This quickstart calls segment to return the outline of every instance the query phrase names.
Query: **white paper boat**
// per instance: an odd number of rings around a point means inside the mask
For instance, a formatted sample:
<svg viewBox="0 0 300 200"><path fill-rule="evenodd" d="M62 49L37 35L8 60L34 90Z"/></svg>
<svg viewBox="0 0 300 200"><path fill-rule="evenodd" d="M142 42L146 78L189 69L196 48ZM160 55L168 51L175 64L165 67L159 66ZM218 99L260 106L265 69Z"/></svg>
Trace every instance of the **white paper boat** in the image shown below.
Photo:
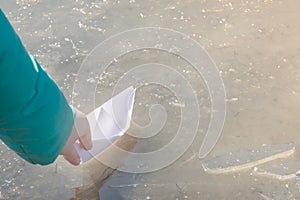
<svg viewBox="0 0 300 200"><path fill-rule="evenodd" d="M96 109L87 115L87 117L90 127L93 145L92 149L87 151L81 148L79 144L75 144L75 147L81 158L81 162L85 162L101 152L110 145L116 140L120 137L129 129L130 125L133 108L136 89L131 86L112 98Z"/></svg>

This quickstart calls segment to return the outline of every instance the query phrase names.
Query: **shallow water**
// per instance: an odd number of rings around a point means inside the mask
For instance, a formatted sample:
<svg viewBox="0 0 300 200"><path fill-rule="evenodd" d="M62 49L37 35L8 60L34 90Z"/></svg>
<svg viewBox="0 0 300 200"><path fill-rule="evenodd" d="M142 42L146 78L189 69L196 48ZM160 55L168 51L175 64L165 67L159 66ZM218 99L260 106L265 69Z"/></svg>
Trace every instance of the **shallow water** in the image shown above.
<svg viewBox="0 0 300 200"><path fill-rule="evenodd" d="M227 106L225 123L220 139L208 157L214 156L245 149L257 149L263 145L283 144L291 142L295 143L295 153L287 158L270 162L256 167L288 174L296 173L300 168L299 146L300 86L300 43L299 0L276 1L272 0L231 0L145 1L132 0L124 1L83 1L17 0L15 1L2 1L0 5L21 37L25 46L39 61L58 84L70 102L75 80L79 75L78 71L82 62L96 45L113 35L130 29L144 27L162 27L172 29L183 33L196 41L204 47L217 66L224 82ZM255 169L218 175L207 174L203 169L198 153L211 117L211 102L206 82L190 64L176 53L149 49L133 51L118 57L110 63L104 75L88 72L87 83L81 87L89 92L89 85L98 82L94 99L86 99L80 94L73 94L75 98L74 105L85 112L91 111L94 106L89 100L99 105L108 99L124 73L140 65L148 63L158 63L163 64L179 72L194 89L200 111L199 128L195 139L184 155L171 165L155 172L144 174L117 173L103 186L101 194L104 199L300 199L300 194L294 179L283 181L255 174ZM81 184L81 167L72 167L60 158L52 165L45 167L34 166L24 162L4 145L0 145L1 162L0 169L0 199L69 199L73 194L73 188ZM135 150L140 153L149 152L161 148L175 137L181 117L181 109L193 103L187 98L185 102L178 101L170 88L181 84L175 77L160 77L159 73L152 72L147 75L170 81L169 88L146 81L138 81L133 84L138 87L133 120L140 125L147 125L150 121L148 111L152 104L162 104L168 115L166 124L155 137L139 140ZM124 88L131 83L128 81L119 87ZM131 76L128 80L138 80L138 77ZM135 161L137 166L142 163Z"/></svg>

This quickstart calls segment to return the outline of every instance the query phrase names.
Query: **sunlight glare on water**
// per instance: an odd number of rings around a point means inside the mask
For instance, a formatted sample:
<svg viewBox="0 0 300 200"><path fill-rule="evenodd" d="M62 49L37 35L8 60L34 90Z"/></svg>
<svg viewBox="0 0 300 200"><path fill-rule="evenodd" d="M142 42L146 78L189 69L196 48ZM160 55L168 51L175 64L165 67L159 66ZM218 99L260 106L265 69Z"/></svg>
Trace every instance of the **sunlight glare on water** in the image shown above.
<svg viewBox="0 0 300 200"><path fill-rule="evenodd" d="M130 29L145 27L161 27L180 31L203 46L215 63L223 80L227 96L225 100L227 105L225 124L219 141L207 159L217 158L221 160L227 156L246 151L250 161L257 157L264 158L257 150L263 147L293 143L295 150L291 155L276 159L277 154L266 162L258 164L245 170L214 174L210 174L201 167L204 162L198 158L198 152L206 132L212 115L210 96L205 81L190 64L179 55L169 53L179 51L175 46L168 52L150 49L133 51L112 60L104 74L90 72L85 84L97 84L95 95L95 103L99 105L111 97L111 92L122 75L136 66L148 63L157 63L164 64L180 72L195 89L201 115L197 136L194 142L181 158L166 168L147 174L131 174L117 171L101 188L102 199L273 199L277 200L299 199L300 195L296 180L296 173L300 168L299 146L300 86L300 69L299 39L300 31L299 13L300 0L275 1L269 0L233 0L147 1L129 0L125 1L103 0L72 1L44 0L0 1L0 7L4 11L29 52L35 56L60 87L69 101L81 95L73 89L80 65L95 46L111 36ZM51 165L44 167L31 165L25 162L3 144L0 144L0 199L68 199L74 196L74 188L82 184L82 174L81 167L73 167L61 158ZM137 93L133 120L141 125L147 125L150 121L148 111L152 104L162 104L167 111L168 120L161 132L153 137L139 140L134 151L139 153L150 152L161 148L173 138L180 123L181 111L192 102L180 102L168 88L141 81L136 85L141 87ZM89 112L94 108L81 98L75 106L85 112ZM173 88L179 84L170 77L160 78L175 81L168 87ZM225 164L230 165L232 161L226 160ZM216 163L218 168L225 165ZM123 44L124 48L133 44ZM87 85L86 92L91 89Z"/></svg>

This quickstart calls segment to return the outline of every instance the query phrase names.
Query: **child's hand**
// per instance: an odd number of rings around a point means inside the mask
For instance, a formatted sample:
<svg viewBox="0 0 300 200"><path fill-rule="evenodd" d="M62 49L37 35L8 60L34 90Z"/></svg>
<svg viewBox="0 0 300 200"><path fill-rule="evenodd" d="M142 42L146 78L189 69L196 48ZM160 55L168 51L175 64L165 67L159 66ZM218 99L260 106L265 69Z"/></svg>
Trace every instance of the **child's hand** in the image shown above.
<svg viewBox="0 0 300 200"><path fill-rule="evenodd" d="M81 147L82 147L87 150L91 149L92 147L91 135L90 130L89 124L86 117L84 113L83 113L78 110L76 110L76 116L72 131L63 149L60 154L63 155L65 159L69 162L74 165L79 165L80 163L80 158L73 144L77 141L80 143Z"/></svg>

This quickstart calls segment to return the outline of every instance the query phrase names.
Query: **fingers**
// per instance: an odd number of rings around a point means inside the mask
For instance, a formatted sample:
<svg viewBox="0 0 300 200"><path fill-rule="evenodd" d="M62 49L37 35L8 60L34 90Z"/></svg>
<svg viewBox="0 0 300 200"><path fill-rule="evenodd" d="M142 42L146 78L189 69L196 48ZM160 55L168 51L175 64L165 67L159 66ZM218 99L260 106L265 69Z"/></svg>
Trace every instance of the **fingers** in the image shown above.
<svg viewBox="0 0 300 200"><path fill-rule="evenodd" d="M80 163L80 157L77 152L77 151L74 146L75 141L79 141L81 147L82 147L87 150L91 149L92 147L91 135L90 130L89 123L85 115L81 112L77 110L76 112L76 116L73 128L71 133L61 153L67 161L74 165L79 165Z"/></svg>
<svg viewBox="0 0 300 200"><path fill-rule="evenodd" d="M90 130L89 124L87 119L85 115L81 112L77 110L75 123L75 127L78 135L79 143L80 141L80 146L84 148L86 150L90 150L92 147L91 135Z"/></svg>
<svg viewBox="0 0 300 200"><path fill-rule="evenodd" d="M77 135L75 130L73 127L73 129L70 136L67 141L62 151L61 150L61 155L63 155L65 159L73 165L75 165L75 166L80 164L80 158L74 146L75 141L76 141L78 136Z"/></svg>
<svg viewBox="0 0 300 200"><path fill-rule="evenodd" d="M61 150L61 155L63 155L65 159L73 165L79 165L80 163L80 158L75 148L74 149L74 144L78 137L78 136L74 127L73 127L72 131L62 151Z"/></svg>
<svg viewBox="0 0 300 200"><path fill-rule="evenodd" d="M68 152L67 152L63 155L66 160L71 163L71 164L76 166L80 164L80 158L76 150L72 144L72 147L69 148Z"/></svg>
<svg viewBox="0 0 300 200"><path fill-rule="evenodd" d="M79 138L80 146L86 150L88 150L92 149L92 147L91 134L86 134L80 137Z"/></svg>

